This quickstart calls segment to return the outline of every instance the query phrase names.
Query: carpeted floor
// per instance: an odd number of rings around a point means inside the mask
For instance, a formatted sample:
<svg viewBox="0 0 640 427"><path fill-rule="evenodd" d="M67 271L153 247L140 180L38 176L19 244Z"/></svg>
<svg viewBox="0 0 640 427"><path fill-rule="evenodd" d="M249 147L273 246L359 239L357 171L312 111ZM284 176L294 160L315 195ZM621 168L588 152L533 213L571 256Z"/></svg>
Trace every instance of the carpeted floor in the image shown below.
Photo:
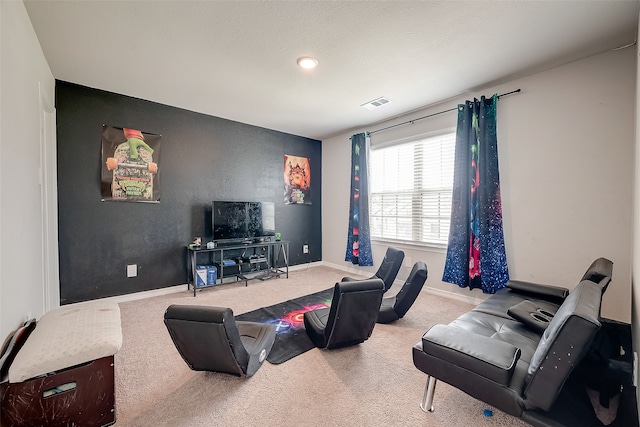
<svg viewBox="0 0 640 427"><path fill-rule="evenodd" d="M526 426L524 422L494 409L492 417L485 417L482 412L488 406L441 382L437 384L434 404L437 411L429 414L422 412L419 406L427 377L412 365L411 348L432 324L449 322L473 307L467 304L422 292L414 305L404 318L393 324L376 326L370 339L357 346L328 351L315 348L280 365L265 363L252 378L242 378L223 374L191 371L177 352L163 324L163 312L171 304L219 305L231 307L236 315L332 287L345 273L325 267L312 267L302 271L291 272L289 279L281 278L263 282L253 280L246 288L243 282L205 289L195 297L187 291L166 295L120 304L123 330L123 346L116 356L116 426L129 426L338 426ZM400 288L397 283L389 292L390 296Z"/></svg>

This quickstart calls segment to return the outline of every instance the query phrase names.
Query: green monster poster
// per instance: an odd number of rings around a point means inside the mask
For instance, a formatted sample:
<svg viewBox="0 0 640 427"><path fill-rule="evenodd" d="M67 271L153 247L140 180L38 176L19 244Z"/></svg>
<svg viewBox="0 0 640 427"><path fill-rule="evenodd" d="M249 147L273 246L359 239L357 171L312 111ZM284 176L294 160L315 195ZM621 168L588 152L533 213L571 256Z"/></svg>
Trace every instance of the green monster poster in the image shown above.
<svg viewBox="0 0 640 427"><path fill-rule="evenodd" d="M115 127L103 124L102 135L102 159L101 186L102 200L158 203L160 199L160 142L161 136L140 131L136 129Z"/></svg>

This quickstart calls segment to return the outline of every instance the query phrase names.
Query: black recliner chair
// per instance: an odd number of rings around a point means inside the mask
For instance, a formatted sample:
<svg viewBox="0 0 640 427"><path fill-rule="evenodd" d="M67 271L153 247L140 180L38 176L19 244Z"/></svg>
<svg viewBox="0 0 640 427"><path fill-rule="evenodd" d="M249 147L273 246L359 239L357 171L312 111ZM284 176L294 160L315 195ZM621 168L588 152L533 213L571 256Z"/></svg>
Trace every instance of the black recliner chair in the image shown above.
<svg viewBox="0 0 640 427"><path fill-rule="evenodd" d="M323 308L309 311L304 314L304 320L305 328L311 340L317 347L329 349L349 346L361 343L369 338L374 328L381 303L384 285L380 278L336 283L330 308Z"/></svg>
<svg viewBox="0 0 640 427"><path fill-rule="evenodd" d="M428 273L426 264L422 261L418 261L414 265L407 279L398 293L394 296L383 299L381 305L377 320L377 323L381 323L386 324L391 323L403 317L414 303L427 279Z"/></svg>
<svg viewBox="0 0 640 427"><path fill-rule="evenodd" d="M231 309L222 307L183 305L170 305L164 313L164 322L179 353L192 370L221 372L241 376L252 376L264 362L274 343L276 332L274 325L252 322L236 322Z"/></svg>
<svg viewBox="0 0 640 427"><path fill-rule="evenodd" d="M394 282L404 259L404 251L392 247L388 247L387 250L380 266L376 273L370 279L378 278L382 280L384 284L384 288L383 293L388 291ZM362 280L368 280L366 279L357 279L350 277L343 277L342 282Z"/></svg>

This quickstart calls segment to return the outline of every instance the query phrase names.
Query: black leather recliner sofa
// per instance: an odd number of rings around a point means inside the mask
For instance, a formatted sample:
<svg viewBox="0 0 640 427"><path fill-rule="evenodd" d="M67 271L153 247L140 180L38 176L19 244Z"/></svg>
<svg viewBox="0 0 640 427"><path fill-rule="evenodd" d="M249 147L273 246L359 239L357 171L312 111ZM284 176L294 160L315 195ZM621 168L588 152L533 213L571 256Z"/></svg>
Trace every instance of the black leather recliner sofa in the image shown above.
<svg viewBox="0 0 640 427"><path fill-rule="evenodd" d="M600 311L603 294L611 279L613 263L601 257L591 265L580 282L571 292L563 288L513 281L469 312L462 315L447 325L433 325L413 348L413 360L416 367L427 374L427 384L421 406L424 411L432 411L436 380L441 380L486 403L537 426L596 425L582 415L557 409L566 403L566 396L557 401L572 373L590 352L592 343L601 327Z"/></svg>

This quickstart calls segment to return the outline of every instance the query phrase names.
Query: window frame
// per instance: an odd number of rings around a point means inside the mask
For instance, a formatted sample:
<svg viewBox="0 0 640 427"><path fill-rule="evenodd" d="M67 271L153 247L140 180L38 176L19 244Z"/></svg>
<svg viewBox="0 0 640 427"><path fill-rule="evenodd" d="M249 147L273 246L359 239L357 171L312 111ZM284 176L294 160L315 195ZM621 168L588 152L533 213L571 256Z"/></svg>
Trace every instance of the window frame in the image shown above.
<svg viewBox="0 0 640 427"><path fill-rule="evenodd" d="M445 135L453 135L452 160L451 168L453 170L455 162L455 149L456 127L438 129L435 131L421 134L377 144L371 143L370 152L369 172L370 176L369 181L371 184L372 166L373 151L400 145L409 144L425 139L436 138ZM435 250L435 252L445 252L448 246L448 237L446 242L426 241L395 239L387 237L374 236L371 225L371 242L390 243L399 246L406 246L414 249ZM372 201L375 193L369 188L369 210L370 222L372 218ZM414 227L413 222L422 220L422 216L417 217L411 216L412 230ZM452 200L453 192L453 176L451 178L450 197ZM414 189L411 192L417 191L423 193L425 189L419 190ZM443 190L430 190L440 194ZM451 210L449 210L449 223L451 216ZM412 203L421 203L413 201ZM400 192L395 193L400 195Z"/></svg>

